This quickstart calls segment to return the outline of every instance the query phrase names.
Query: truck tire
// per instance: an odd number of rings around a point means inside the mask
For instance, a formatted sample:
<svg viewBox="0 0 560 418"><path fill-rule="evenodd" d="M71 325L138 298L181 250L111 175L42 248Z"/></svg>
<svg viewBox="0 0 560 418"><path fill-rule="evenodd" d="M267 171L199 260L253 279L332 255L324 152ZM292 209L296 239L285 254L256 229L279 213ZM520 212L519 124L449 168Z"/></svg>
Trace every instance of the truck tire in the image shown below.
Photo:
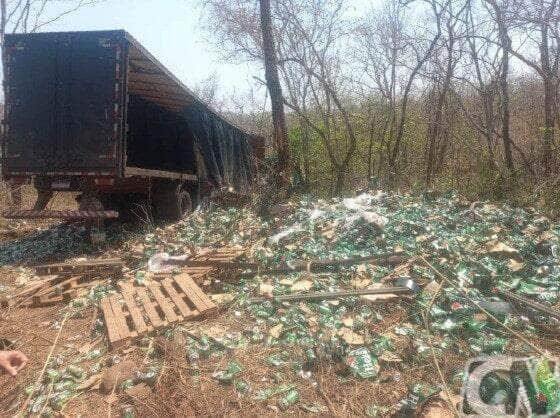
<svg viewBox="0 0 560 418"><path fill-rule="evenodd" d="M183 189L180 184L174 183L162 183L155 189L153 197L156 215L159 220L168 221L178 221L186 214L192 211L192 201L189 192Z"/></svg>

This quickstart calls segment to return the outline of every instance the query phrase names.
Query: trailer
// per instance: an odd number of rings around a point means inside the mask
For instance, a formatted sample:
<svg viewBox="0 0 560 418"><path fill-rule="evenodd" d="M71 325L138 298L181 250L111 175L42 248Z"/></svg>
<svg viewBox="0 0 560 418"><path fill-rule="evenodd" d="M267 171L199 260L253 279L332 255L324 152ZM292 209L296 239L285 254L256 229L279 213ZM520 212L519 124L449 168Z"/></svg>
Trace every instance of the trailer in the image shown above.
<svg viewBox="0 0 560 418"><path fill-rule="evenodd" d="M5 211L4 216L10 218L28 218L99 219L115 217L129 209L132 202L144 199L152 203L158 218L177 220L192 208L197 199L214 188L226 186L241 190L249 185L255 177L258 165L264 154L264 138L247 132L222 116L203 102L125 30L15 34L5 36L5 102L2 149L2 175L10 184L33 183L39 195L34 209ZM45 209L54 192L80 192L78 211L49 211Z"/></svg>

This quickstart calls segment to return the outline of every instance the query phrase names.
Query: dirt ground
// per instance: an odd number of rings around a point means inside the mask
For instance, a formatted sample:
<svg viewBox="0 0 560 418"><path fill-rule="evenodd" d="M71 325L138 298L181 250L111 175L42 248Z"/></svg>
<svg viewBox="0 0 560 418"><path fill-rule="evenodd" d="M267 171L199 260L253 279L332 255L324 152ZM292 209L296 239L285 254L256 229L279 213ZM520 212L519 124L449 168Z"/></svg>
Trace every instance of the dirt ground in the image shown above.
<svg viewBox="0 0 560 418"><path fill-rule="evenodd" d="M265 360L275 349L252 345L216 360L208 359L200 363L201 379L194 379L180 344L162 339L160 348L164 361L163 370L153 391L149 396L138 399L131 398L124 394L103 394L96 390L91 390L71 400L64 409L64 416L121 416L124 406L132 405L137 416L143 416L246 415L250 416L275 415L283 412L278 410L273 399L269 402L259 402L240 397L232 385L220 385L208 377L217 370L223 369L230 359L234 358L246 367L242 377L252 384L264 386L282 377L271 374ZM36 380L51 350L53 357L69 358L94 349L107 347L103 337L91 337L91 328L98 314L94 309L85 311L81 317L67 319L55 344L58 331L52 324L59 325L61 318L59 307L48 308L16 309L1 317L0 335L14 343L12 348L24 351L29 357L30 363L15 379L0 374L0 412L9 416L20 410L25 398L24 388ZM420 364L413 368L403 367L399 364L385 364L379 380L374 382L364 381L341 382L335 366L327 362L324 366L320 363L313 372L313 378L296 380L296 386L307 403L325 406L318 415L365 416L367 406L386 407L386 416L407 394L407 386L418 381L438 383L436 371L432 364ZM110 364L114 356L133 360L134 366L124 372L131 376L135 370L145 369L142 350L134 346L128 349L106 353L101 360L104 365ZM196 323L194 327L208 330L217 327L232 330L243 329L244 325L231 313ZM436 411L434 416L452 416L440 397L426 406L425 411ZM441 367L451 372L462 365L463 358L446 358ZM393 325L404 313L396 308L394 316L387 316L385 324L378 324L378 332ZM407 340L396 351L407 356ZM290 411L290 415L304 415L308 412L297 408Z"/></svg>
<svg viewBox="0 0 560 418"><path fill-rule="evenodd" d="M63 410L63 416L121 416L124 406L132 404L137 416L249 415L247 416L276 415L280 413L274 402L259 402L239 397L233 386L217 384L210 376L214 371L222 369L232 357L247 367L242 376L253 385L264 385L280 377L271 375L265 360L275 349L252 345L217 360L211 359L200 362L201 380L193 377L181 345L177 342L160 339L156 343L164 359L163 370L150 396L135 399L123 394L103 394L96 390L91 390L71 400ZM107 345L103 337L91 338L91 330L98 313L93 309L85 311L81 317L67 319L55 344L59 330L51 325L60 325L60 307L47 308L15 309L3 316L0 325L0 335L14 343L12 348L24 351L29 357L29 365L15 378L0 374L0 410L3 416L11 415L19 411L25 399L24 389L37 378L51 350L53 357L68 358ZM407 395L407 386L419 381L438 383L437 373L432 364L420 364L413 368L404 368L397 364L385 364L378 382L361 381L341 382L335 367L330 362L313 369L313 379L301 379L295 384L307 403L326 406L318 415L365 416L368 404L387 408L387 413L394 412L394 406ZM127 349L106 353L101 360L104 365L110 364L114 356L121 356L121 361L132 360L133 366L124 371L130 375L136 370L145 369L142 350L133 346ZM232 331L245 327L231 313L196 323L195 328L210 329L214 327L226 328ZM453 416L441 398L436 398L424 408L425 416ZM387 316L376 331L393 326L397 318L402 318L403 312L396 309L393 316ZM442 368L451 371L462 365L464 359L458 358L446 358ZM403 340L403 346L397 348L397 352L407 355L407 342ZM308 413L301 409L291 409L289 415L303 415Z"/></svg>
<svg viewBox="0 0 560 418"><path fill-rule="evenodd" d="M310 413L302 408L292 408L288 411L278 410L276 397L264 402L240 396L233 386L220 384L210 377L212 373L225 367L229 360L234 358L245 366L243 378L257 389L282 380L295 384L306 404L322 406L312 413L321 415L366 416L368 406L382 407L380 415L388 415L407 394L409 385L417 381L431 382L437 385L438 379L433 364L420 364L411 369L397 363L384 365L380 378L375 381L345 381L340 379L337 366L328 361L317 365L310 378L302 377L295 381L290 370L280 370L272 375L265 361L274 349L255 344L239 349L218 359L210 358L199 362L200 377L196 378L185 358L184 349L179 341L171 341L161 338L155 342L164 361L163 370L149 396L131 397L123 393L103 394L95 387L70 400L64 408L61 416L122 416L126 408L132 407L137 416L247 415L252 416L287 414L304 415ZM11 308L0 312L0 335L12 344L9 349L22 350L29 358L29 364L15 379L0 373L0 416L10 416L21 410L26 401L25 389L39 378L48 356L58 359L63 363L84 353L97 349L105 350L107 346L105 335L91 333L100 314L97 308L90 307L80 312L79 316L69 318L62 324L64 316L60 306L42 308ZM233 312L226 310L208 319L187 324L186 332L225 330L232 332L245 330L251 325L240 322ZM144 348L135 345L116 351L107 351L98 360L107 371L117 355L122 362L132 360L133 366L122 372L131 378L136 371L145 370L148 366ZM392 315L385 315L384 322L376 324L374 332L381 332L406 318L405 310L396 306ZM10 285L16 284L19 266L3 266L0 270L0 284ZM441 398L437 397L425 407L425 411L436 410L438 416L452 415ZM451 372L462 365L463 358L446 358L441 367ZM408 357L409 343L405 338L396 352ZM86 370L92 362L79 363ZM56 261L64 259L64 254L57 254ZM109 256L113 256L116 249L109 249ZM180 335L183 328L179 327L175 334ZM91 256L101 255L97 252Z"/></svg>

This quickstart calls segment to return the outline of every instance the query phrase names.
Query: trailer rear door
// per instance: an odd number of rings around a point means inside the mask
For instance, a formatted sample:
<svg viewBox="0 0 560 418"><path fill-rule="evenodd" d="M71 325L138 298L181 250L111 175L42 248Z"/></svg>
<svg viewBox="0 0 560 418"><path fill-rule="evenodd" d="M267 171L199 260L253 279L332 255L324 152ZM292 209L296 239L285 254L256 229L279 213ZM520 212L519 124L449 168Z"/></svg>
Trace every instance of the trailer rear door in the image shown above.
<svg viewBox="0 0 560 418"><path fill-rule="evenodd" d="M52 174L115 173L120 172L125 89L125 72L123 55L127 52L123 31L110 31L106 32L48 33L6 35L7 57L5 132L3 171L5 175L20 173Z"/></svg>

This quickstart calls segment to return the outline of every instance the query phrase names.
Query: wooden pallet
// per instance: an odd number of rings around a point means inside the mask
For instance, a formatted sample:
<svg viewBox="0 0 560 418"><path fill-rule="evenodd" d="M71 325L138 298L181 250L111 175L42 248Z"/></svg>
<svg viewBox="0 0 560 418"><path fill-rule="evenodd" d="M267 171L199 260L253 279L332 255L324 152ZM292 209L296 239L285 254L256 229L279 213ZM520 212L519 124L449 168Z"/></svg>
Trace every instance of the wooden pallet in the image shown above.
<svg viewBox="0 0 560 418"><path fill-rule="evenodd" d="M204 254L196 256L192 259L198 261L223 261L225 262L234 260L244 254L245 250L235 247L223 247ZM212 266L194 267L185 266L181 270L181 271L191 276L194 281L197 282L207 275L217 271L217 268Z"/></svg>
<svg viewBox="0 0 560 418"><path fill-rule="evenodd" d="M89 273L89 274L74 275L69 277L62 276L57 276L55 280L48 285L41 288L31 296L29 306L33 307L44 306L48 306L60 303L67 303L78 296L78 289L86 287L91 287L105 280L100 279L98 274Z"/></svg>
<svg viewBox="0 0 560 418"><path fill-rule="evenodd" d="M200 288L188 274L183 273L177 276L164 278L159 284L155 283L145 287L134 287L130 284L121 284L121 294L114 294L101 300L101 306L106 325L108 338L111 348L117 348L130 340L160 328L166 327L175 323L193 319L201 315L207 315L218 308Z"/></svg>
<svg viewBox="0 0 560 418"><path fill-rule="evenodd" d="M70 263L62 263L42 265L35 266L36 275L42 276L37 280L32 282L30 286L15 296L22 301L21 304L33 307L40 306L46 306L69 301L77 296L77 290L84 287L89 287L102 282L109 276L113 281L122 278L122 273L123 263L117 259L107 259L103 260L95 260L81 261Z"/></svg>
<svg viewBox="0 0 560 418"><path fill-rule="evenodd" d="M123 262L119 259L103 259L99 260L91 260L61 263L57 263L34 266L37 275L48 275L64 273L68 273L73 274L90 272L94 269L98 273L112 274L122 278Z"/></svg>

